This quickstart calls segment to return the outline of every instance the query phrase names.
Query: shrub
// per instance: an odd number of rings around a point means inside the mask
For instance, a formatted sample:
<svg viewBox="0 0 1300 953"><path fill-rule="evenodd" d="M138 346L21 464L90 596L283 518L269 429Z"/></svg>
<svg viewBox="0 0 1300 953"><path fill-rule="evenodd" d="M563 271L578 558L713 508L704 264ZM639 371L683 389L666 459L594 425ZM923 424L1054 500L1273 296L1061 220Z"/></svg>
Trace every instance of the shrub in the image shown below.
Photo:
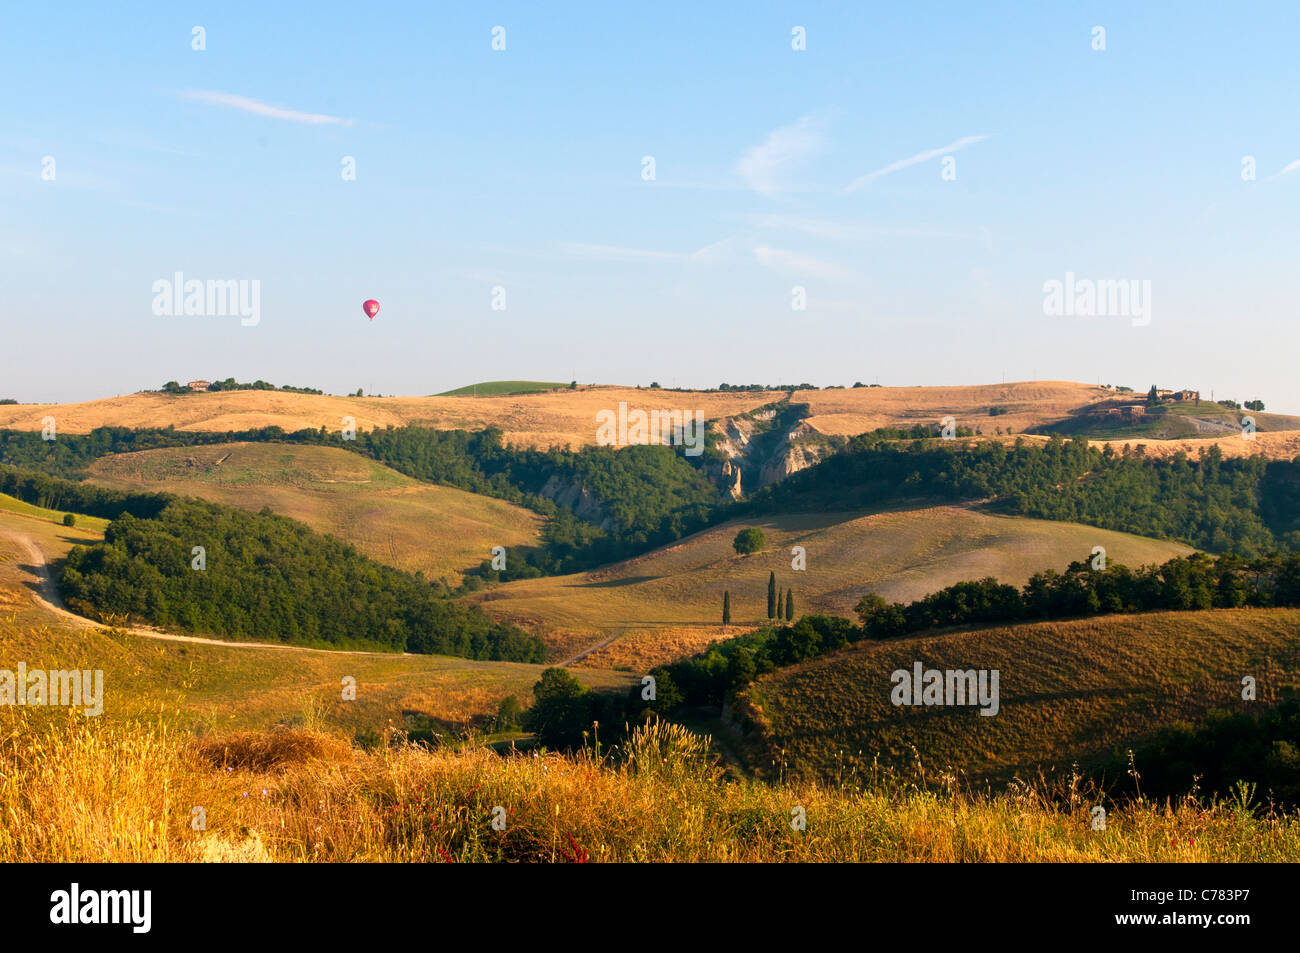
<svg viewBox="0 0 1300 953"><path fill-rule="evenodd" d="M733 542L734 549L740 555L748 555L761 551L765 544L765 535L761 529L755 528L747 528L738 533Z"/></svg>
<svg viewBox="0 0 1300 953"><path fill-rule="evenodd" d="M494 730L499 733L518 730L520 722L520 717L524 710L522 705L517 697L512 694L502 699L499 705L494 726Z"/></svg>
<svg viewBox="0 0 1300 953"><path fill-rule="evenodd" d="M551 748L560 748L574 743L584 730L590 727L591 707L590 690L581 684L569 671L552 666L544 671L540 680L533 687L535 702L525 718L525 727L534 733L540 743Z"/></svg>

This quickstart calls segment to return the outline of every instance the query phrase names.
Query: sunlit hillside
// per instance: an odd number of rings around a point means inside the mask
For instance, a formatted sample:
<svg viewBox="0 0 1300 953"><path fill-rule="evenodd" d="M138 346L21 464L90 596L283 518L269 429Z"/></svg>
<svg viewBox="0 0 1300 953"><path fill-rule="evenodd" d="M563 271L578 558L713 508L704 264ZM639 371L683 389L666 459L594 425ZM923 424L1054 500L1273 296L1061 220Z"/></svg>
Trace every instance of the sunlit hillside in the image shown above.
<svg viewBox="0 0 1300 953"><path fill-rule="evenodd" d="M493 546L535 545L544 519L535 513L510 503L453 488L422 483L348 450L321 446L243 443L153 450L101 458L91 467L91 482L117 489L161 491L196 497L257 512L266 507L355 545L362 553L378 561L458 586L463 572L490 558Z"/></svg>
<svg viewBox="0 0 1300 953"><path fill-rule="evenodd" d="M511 582L474 596L491 613L537 627L547 640L576 652L612 640L585 657L584 663L604 666L665 661L693 651L731 632L720 624L724 592L730 592L734 625L755 625L765 622L768 573L775 572L780 590L792 589L797 613L821 612L849 616L862 596L871 590L891 601L908 602L959 581L990 576L1017 586L1039 569L1063 569L1072 561L1088 558L1095 546L1105 547L1108 560L1133 566L1160 562L1192 551L1186 546L1078 525L989 514L975 507L919 505L915 508L873 512L801 514L723 524L648 554L589 573ZM751 525L763 529L767 541L762 553L739 557L731 545L738 530ZM806 552L806 571L791 569L796 545Z"/></svg>

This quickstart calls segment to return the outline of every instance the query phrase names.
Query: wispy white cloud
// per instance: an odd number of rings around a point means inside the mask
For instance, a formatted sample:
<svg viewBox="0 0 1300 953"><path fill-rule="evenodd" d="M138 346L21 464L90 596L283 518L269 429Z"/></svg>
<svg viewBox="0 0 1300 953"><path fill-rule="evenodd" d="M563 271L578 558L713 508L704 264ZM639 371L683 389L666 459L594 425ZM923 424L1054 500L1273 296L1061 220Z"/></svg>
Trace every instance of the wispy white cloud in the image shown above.
<svg viewBox="0 0 1300 953"><path fill-rule="evenodd" d="M875 171L864 174L851 182L843 191L851 192L876 179L929 160L958 151L989 138L986 134L976 136L965 136L947 145L938 148L926 150L904 159L899 160Z"/></svg>
<svg viewBox="0 0 1300 953"><path fill-rule="evenodd" d="M559 248L565 256L579 259L618 262L689 262L701 264L715 264L733 256L734 236L706 245L692 252L666 251L574 242L561 242Z"/></svg>
<svg viewBox="0 0 1300 953"><path fill-rule="evenodd" d="M825 140L822 120L808 114L793 124L773 130L764 142L747 150L737 163L736 170L749 187L763 195L770 196L790 189L790 175L809 159L823 151Z"/></svg>
<svg viewBox="0 0 1300 953"><path fill-rule="evenodd" d="M1294 173L1300 170L1300 159L1291 162L1274 175L1269 177L1271 181Z"/></svg>
<svg viewBox="0 0 1300 953"><path fill-rule="evenodd" d="M689 256L685 253L650 250L607 245L572 242L560 242L560 249L568 257L590 260L621 262L654 261L686 261Z"/></svg>
<svg viewBox="0 0 1300 953"><path fill-rule="evenodd" d="M829 240L852 241L864 241L885 238L904 238L970 240L988 242L988 229L981 228L979 232L970 232L922 227L878 225L861 222L843 222L777 214L765 214L751 217L757 229L776 231L794 231Z"/></svg>
<svg viewBox="0 0 1300 953"><path fill-rule="evenodd" d="M85 166L69 159L65 161L61 154L55 156L56 162L55 168L56 178L50 181L44 180L42 166L31 168L0 167L0 173L7 174L40 181L40 187L66 189L87 189L108 192L120 192L121 186L117 181L87 170Z"/></svg>
<svg viewBox="0 0 1300 953"><path fill-rule="evenodd" d="M306 112L274 106L257 100L235 94L200 90L191 90L180 93L181 98L206 104L227 107L265 117L310 125L338 125L349 126L353 120L324 114Z"/></svg>
<svg viewBox="0 0 1300 953"><path fill-rule="evenodd" d="M759 264L769 269L807 276L830 278L845 277L848 273L843 269L833 264L811 256L792 251L773 248L765 245L760 245L753 249L754 257Z"/></svg>
<svg viewBox="0 0 1300 953"><path fill-rule="evenodd" d="M91 140L100 144L136 151L147 152L156 152L188 157L202 157L200 154L156 142L152 140L114 135L106 136L92 136Z"/></svg>
<svg viewBox="0 0 1300 953"><path fill-rule="evenodd" d="M691 262L707 265L716 265L725 262L735 260L741 250L737 247L740 236L732 236L704 246L691 253L689 258Z"/></svg>

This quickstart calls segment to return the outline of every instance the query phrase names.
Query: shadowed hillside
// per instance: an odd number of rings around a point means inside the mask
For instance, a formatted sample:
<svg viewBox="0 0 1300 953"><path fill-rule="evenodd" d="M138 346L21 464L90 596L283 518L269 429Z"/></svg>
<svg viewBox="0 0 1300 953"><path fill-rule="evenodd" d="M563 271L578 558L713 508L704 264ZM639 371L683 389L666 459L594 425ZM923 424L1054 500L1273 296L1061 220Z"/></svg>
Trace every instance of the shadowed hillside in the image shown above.
<svg viewBox="0 0 1300 953"><path fill-rule="evenodd" d="M958 770L974 780L1034 776L1040 767L1068 771L1073 761L1085 766L1103 763L1114 751L1148 741L1161 726L1201 718L1210 708L1243 709L1241 678L1256 677L1261 707L1277 701L1286 688L1300 686L1300 609L1243 609L1153 613L984 628L877 642L863 642L829 656L759 677L736 703L737 715L756 724L747 746L751 767L767 773L783 762L787 770L809 777L831 778L850 767L865 769L874 761L900 767L913 763L917 752L931 776ZM928 670L999 670L1000 696L997 715L981 716L976 707L896 706L891 702L891 672L911 669L918 660Z"/></svg>

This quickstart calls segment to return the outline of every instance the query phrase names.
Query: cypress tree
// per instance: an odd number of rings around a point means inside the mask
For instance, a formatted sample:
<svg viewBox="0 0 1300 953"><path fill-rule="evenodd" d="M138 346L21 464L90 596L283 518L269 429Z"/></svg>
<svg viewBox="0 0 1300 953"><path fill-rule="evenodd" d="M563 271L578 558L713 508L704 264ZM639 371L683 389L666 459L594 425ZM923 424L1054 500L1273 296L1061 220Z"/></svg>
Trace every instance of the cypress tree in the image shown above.
<svg viewBox="0 0 1300 953"><path fill-rule="evenodd" d="M730 596L729 591L724 591L724 597L722 615L722 623L725 625L731 623L731 613Z"/></svg>
<svg viewBox="0 0 1300 953"><path fill-rule="evenodd" d="M767 601L767 615L770 620L775 618L776 614L776 606L777 594L774 570L769 577Z"/></svg>
<svg viewBox="0 0 1300 953"><path fill-rule="evenodd" d="M787 589L785 601L785 617L786 621L792 621L794 616L792 589Z"/></svg>
<svg viewBox="0 0 1300 953"><path fill-rule="evenodd" d="M779 621L784 615L784 593L778 590L776 612L776 617Z"/></svg>

